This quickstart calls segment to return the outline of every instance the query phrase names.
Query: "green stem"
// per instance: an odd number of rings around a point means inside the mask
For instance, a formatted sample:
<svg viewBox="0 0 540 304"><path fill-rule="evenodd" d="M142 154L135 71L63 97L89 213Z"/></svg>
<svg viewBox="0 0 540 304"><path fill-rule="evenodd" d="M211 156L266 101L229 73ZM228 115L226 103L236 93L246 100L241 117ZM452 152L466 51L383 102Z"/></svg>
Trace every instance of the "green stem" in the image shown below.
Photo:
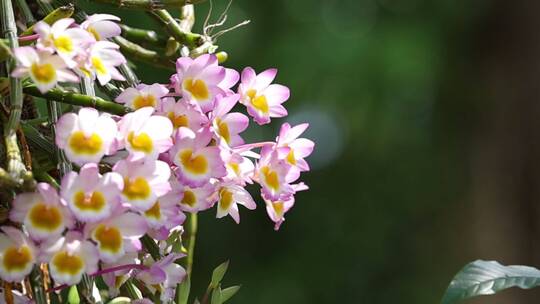
<svg viewBox="0 0 540 304"><path fill-rule="evenodd" d="M53 138L55 137L56 131L56 124L58 120L59 108L56 101L51 100L47 100L47 105L49 117L50 126ZM56 162L58 165L58 169L61 176L63 176L72 169L71 165L67 159L63 151L55 146L55 152Z"/></svg>
<svg viewBox="0 0 540 304"><path fill-rule="evenodd" d="M152 238L147 235L144 235L144 236L140 238L140 240L143 246L148 252L154 260L155 261L161 260L161 256L159 252L159 248Z"/></svg>
<svg viewBox="0 0 540 304"><path fill-rule="evenodd" d="M122 24L120 24L121 30L122 28L121 36L129 40L144 46L151 46L159 48L164 48L167 42L167 38L158 34L154 31L136 28L132 27Z"/></svg>
<svg viewBox="0 0 540 304"><path fill-rule="evenodd" d="M188 249L186 266L186 270L187 274L191 277L192 270L193 266L194 257L195 251L194 253L195 248L196 238L198 228L198 224L197 213L191 213L189 217L189 221L188 240Z"/></svg>
<svg viewBox="0 0 540 304"><path fill-rule="evenodd" d="M101 111L107 112L112 114L123 115L131 111L130 109L118 104L99 97L94 97L66 91L56 88L52 89L45 93L41 93L35 86L31 85L24 88L25 93L36 97L40 97L49 100L54 100L58 102L79 106L96 108Z"/></svg>
<svg viewBox="0 0 540 304"><path fill-rule="evenodd" d="M172 17L168 11L162 9L160 10L156 10L149 12L154 18L164 25L169 34L176 40L180 43L187 46L191 49L199 46L203 44L205 40L203 36L199 34L189 32L182 29L176 19Z"/></svg>
<svg viewBox="0 0 540 304"><path fill-rule="evenodd" d="M10 99L9 116L7 123L4 127L4 137L7 155L7 168L9 173L17 182L21 184L25 181L31 179L31 174L28 173L22 161L20 150L18 145L16 132L19 125L23 101L21 80L13 77L9 77L10 90L9 95ZM16 22L13 11L12 2L9 0L1 0L0 5L2 28L2 36L8 39L9 45L12 49L18 47ZM9 75L14 68L16 64L13 58L9 58L6 62L6 70Z"/></svg>
<svg viewBox="0 0 540 304"><path fill-rule="evenodd" d="M25 0L17 0L15 1L18 7L21 14L24 18L26 25L34 24L36 21L28 5Z"/></svg>
<svg viewBox="0 0 540 304"><path fill-rule="evenodd" d="M36 304L47 304L47 300L44 288L43 287L43 278L42 273L38 266L34 266L34 268L30 274L30 284L32 288L33 295L33 299Z"/></svg>
<svg viewBox="0 0 540 304"><path fill-rule="evenodd" d="M170 69L170 70L174 70L174 62L160 56L158 52L146 49L136 44L129 41L122 37L114 37L114 42L118 44L122 53L128 57L132 59L153 65Z"/></svg>
<svg viewBox="0 0 540 304"><path fill-rule="evenodd" d="M120 8L135 9L148 10L152 10L166 8L177 8L184 5L191 4L195 4L200 3L206 0L93 0L96 2L103 3L116 6Z"/></svg>

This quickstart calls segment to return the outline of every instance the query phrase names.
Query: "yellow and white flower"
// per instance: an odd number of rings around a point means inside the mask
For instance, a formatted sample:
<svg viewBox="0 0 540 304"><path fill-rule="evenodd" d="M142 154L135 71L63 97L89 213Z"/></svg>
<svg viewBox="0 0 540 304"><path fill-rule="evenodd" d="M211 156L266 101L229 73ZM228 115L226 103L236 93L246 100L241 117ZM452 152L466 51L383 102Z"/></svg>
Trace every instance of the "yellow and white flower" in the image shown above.
<svg viewBox="0 0 540 304"><path fill-rule="evenodd" d="M37 51L31 47L20 47L13 50L14 55L17 61L17 65L11 75L14 77L20 78L29 76L36 85L36 86L43 94L55 86L59 82L78 82L78 77L68 69L63 59L58 56L42 51Z"/></svg>
<svg viewBox="0 0 540 304"><path fill-rule="evenodd" d="M77 114L73 113L64 114L57 122L56 143L58 147L64 150L69 160L79 165L90 163L98 163L105 154L110 155L116 152L117 147L116 143L117 127L115 122L108 113L99 114L98 111L92 108L81 108Z"/></svg>
<svg viewBox="0 0 540 304"><path fill-rule="evenodd" d="M89 241L84 239L82 233L75 231L70 231L63 237L57 240L52 240L42 245L42 252L40 259L44 262L48 262L51 276L54 280L56 284L62 284L73 285L79 283L83 274L91 274L97 271L99 258L95 245Z"/></svg>
<svg viewBox="0 0 540 304"><path fill-rule="evenodd" d="M6 226L1 228L3 233L0 233L0 279L10 282L17 282L23 280L31 271L35 263L37 251L33 243L18 229Z"/></svg>
<svg viewBox="0 0 540 304"><path fill-rule="evenodd" d="M25 228L32 239L39 241L60 236L65 229L73 226L74 222L70 213L67 209L64 202L60 198L55 188L46 183L39 183L37 186L37 192L28 193L24 193L17 195L13 202L12 210L10 212L10 220L24 224Z"/></svg>

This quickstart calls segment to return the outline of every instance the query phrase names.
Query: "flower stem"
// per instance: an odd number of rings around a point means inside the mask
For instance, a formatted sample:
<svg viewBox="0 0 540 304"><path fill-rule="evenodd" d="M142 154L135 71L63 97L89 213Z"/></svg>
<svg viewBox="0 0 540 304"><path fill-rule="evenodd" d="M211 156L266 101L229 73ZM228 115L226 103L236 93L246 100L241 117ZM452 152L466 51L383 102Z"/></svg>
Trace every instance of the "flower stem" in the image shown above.
<svg viewBox="0 0 540 304"><path fill-rule="evenodd" d="M47 300L44 288L43 287L43 282L42 273L38 266L35 266L33 270L30 275L30 283L32 287L33 297L34 302L37 304L47 304Z"/></svg>
<svg viewBox="0 0 540 304"><path fill-rule="evenodd" d="M166 68L172 70L175 68L174 62L166 58L160 56L158 52L151 50L146 49L122 37L114 37L114 42L119 45L122 53L128 57L135 60L146 63L156 66Z"/></svg>
<svg viewBox="0 0 540 304"><path fill-rule="evenodd" d="M166 29L172 37L180 43L189 47L190 48L195 48L201 45L205 42L204 36L199 34L193 33L183 30L175 18L173 18L167 10L162 9L160 10L155 10L150 12L150 15L164 25Z"/></svg>
<svg viewBox="0 0 540 304"><path fill-rule="evenodd" d="M24 88L24 93L34 96L56 101L62 103L86 107L92 107L105 112L113 114L122 115L131 111L130 109L118 104L99 97L95 97L66 91L56 88L52 89L45 93L41 93L35 86L31 85Z"/></svg>
<svg viewBox="0 0 540 304"><path fill-rule="evenodd" d="M146 47L151 46L149 47L164 48L167 42L167 38L158 34L154 31L143 29L136 28L132 27L122 24L120 24L121 30L122 28L121 36L128 40L132 41Z"/></svg>
<svg viewBox="0 0 540 304"><path fill-rule="evenodd" d="M140 240L144 247L155 261L157 261L161 259L158 246L151 237L145 234L144 236L140 238Z"/></svg>
<svg viewBox="0 0 540 304"><path fill-rule="evenodd" d="M206 0L94 0L97 2L108 4L116 6L120 8L134 9L149 10L153 10L163 8L177 8L184 5L201 3Z"/></svg>
<svg viewBox="0 0 540 304"><path fill-rule="evenodd" d="M195 250L196 236L198 228L198 224L197 213L191 213L189 217L189 221L188 240L188 249L186 266L186 270L187 274L191 277L191 276L193 265Z"/></svg>

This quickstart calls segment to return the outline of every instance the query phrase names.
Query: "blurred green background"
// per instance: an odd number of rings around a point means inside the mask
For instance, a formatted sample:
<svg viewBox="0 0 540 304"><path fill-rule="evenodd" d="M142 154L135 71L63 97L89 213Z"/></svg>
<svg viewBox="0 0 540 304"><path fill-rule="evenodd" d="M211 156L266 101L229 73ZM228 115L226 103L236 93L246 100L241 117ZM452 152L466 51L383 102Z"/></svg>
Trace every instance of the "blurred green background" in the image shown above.
<svg viewBox="0 0 540 304"><path fill-rule="evenodd" d="M312 190L297 194L297 201L279 232L275 232L262 203L256 211L241 210L241 225L234 224L230 218L214 220L214 211L201 214L194 269L194 293L203 294L213 268L228 258L232 261L223 285L243 284L241 290L230 303L437 303L454 274L466 263L475 259L497 259L506 264L539 264L540 251L537 244L540 228L537 223L539 191L538 103L540 67L539 5L536 1L382 0L284 0L262 1L235 0L231 7L227 24L232 25L250 18L251 24L224 35L217 44L231 56L225 65L239 70L248 65L259 71L271 67L279 68L277 81L290 87L292 94L286 105L290 112L289 118L274 120L272 125L248 130L249 140L266 140L274 138L281 122L310 122L311 126L306 135L318 144L310 160L313 170L302 177ZM118 13L129 26L156 28L143 12L114 10L97 4L89 10ZM539 293L508 291L499 296L477 300L470 303L534 303ZM144 82L166 82L171 73L137 65ZM200 31L209 7L208 2L196 6L196 31ZM214 0L214 20L225 6L227 1Z"/></svg>

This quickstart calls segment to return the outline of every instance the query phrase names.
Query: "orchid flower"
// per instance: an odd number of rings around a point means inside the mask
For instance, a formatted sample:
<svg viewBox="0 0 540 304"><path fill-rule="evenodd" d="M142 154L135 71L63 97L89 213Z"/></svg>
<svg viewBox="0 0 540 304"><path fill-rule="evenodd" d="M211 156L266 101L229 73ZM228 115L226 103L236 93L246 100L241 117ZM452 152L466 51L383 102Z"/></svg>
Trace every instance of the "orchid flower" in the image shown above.
<svg viewBox="0 0 540 304"><path fill-rule="evenodd" d="M73 67L77 64L72 59L80 53L84 52L87 47L95 41L91 34L83 29L76 27L70 27L74 24L75 20L71 18L65 18L55 22L52 26L43 21L38 22L34 27L34 31L39 34L39 38L37 42L37 48L52 53L56 51L60 57L64 60L69 67Z"/></svg>
<svg viewBox="0 0 540 304"><path fill-rule="evenodd" d="M0 228L3 231L0 234L0 276L4 280L10 282L18 282L23 280L31 271L37 259L37 249L31 240L22 232L14 227L5 226Z"/></svg>
<svg viewBox="0 0 540 304"><path fill-rule="evenodd" d="M128 252L138 252L141 248L141 244L139 240L146 232L148 228L145 219L141 216L118 208L110 217L104 220L86 225L84 230L85 236L90 238L97 243L97 247L100 259L105 262L109 263L117 261Z"/></svg>
<svg viewBox="0 0 540 304"><path fill-rule="evenodd" d="M238 72L231 69L227 69L218 65L217 57L212 54L205 54L193 59L186 57L182 57L177 60L176 65L177 73L171 77L171 81L177 93L182 94L183 97L191 101L196 105L200 107L202 111L206 113L212 109L214 104L214 100L217 95L225 95L230 92L230 88L238 82L239 77Z"/></svg>
<svg viewBox="0 0 540 304"><path fill-rule="evenodd" d="M193 188L183 184L174 179L171 183L172 188L171 192L161 198L160 201L170 204L177 204L180 209L185 212L196 213L211 208L214 202L213 198L216 188L212 183L207 183L200 187Z"/></svg>
<svg viewBox="0 0 540 304"><path fill-rule="evenodd" d="M109 217L119 202L120 194L123 188L123 179L120 174L113 172L105 173L102 177L99 173L98 167L94 162L83 166L78 174L72 171L66 174L62 180L61 189L61 195L65 200L70 210L79 221L88 222L95 222Z"/></svg>
<svg viewBox="0 0 540 304"><path fill-rule="evenodd" d="M64 284L73 285L78 283L82 280L82 275L86 273L90 274L96 272L98 268L98 254L95 245L85 239L81 233L76 231L69 231L66 236L56 240L52 239L42 245L42 253L40 257L41 261L49 263L50 273L56 284Z"/></svg>
<svg viewBox="0 0 540 304"><path fill-rule="evenodd" d="M171 174L169 166L164 161L142 160L137 161L121 160L113 167L113 171L121 175L124 181L124 186L121 194L123 203L133 210L143 212L147 211L153 207L158 199L170 191L171 187L169 183L170 174Z"/></svg>
<svg viewBox="0 0 540 304"><path fill-rule="evenodd" d="M121 27L114 21L120 21L119 17L109 14L94 14L89 16L88 16L86 20L81 24L81 28L87 31L92 34L96 41L103 40L114 37L119 36L121 32Z"/></svg>
<svg viewBox="0 0 540 304"><path fill-rule="evenodd" d="M282 154L279 158L284 158L289 164L296 167L301 171L309 171L309 164L303 159L311 154L314 148L314 142L305 138L297 138L308 128L309 124L302 124L292 127L288 123L284 123L280 129L279 135L276 139L276 144L280 154Z"/></svg>
<svg viewBox="0 0 540 304"><path fill-rule="evenodd" d="M87 60L84 64L85 65L78 68L85 73L93 77L96 77L100 84L104 85L110 81L111 79L123 81L125 79L116 67L122 64L126 63L126 59L118 50L120 46L108 41L98 41L91 46Z"/></svg>
<svg viewBox="0 0 540 304"><path fill-rule="evenodd" d="M15 222L24 224L31 238L37 241L46 240L44 239L58 237L66 228L70 228L74 225L73 217L59 196L55 188L46 183L38 183L36 192L18 194L13 202L13 206L10 215L10 220Z"/></svg>
<svg viewBox="0 0 540 304"><path fill-rule="evenodd" d="M159 111L161 115L168 117L171 121L175 130L177 130L181 127L186 127L190 129L195 132L199 130L208 123L208 118L194 106L188 103L183 99L176 101L171 97L163 98L160 111Z"/></svg>
<svg viewBox="0 0 540 304"><path fill-rule="evenodd" d="M257 75L251 67L247 67L242 71L241 78L241 82L238 88L238 92L241 96L240 102L246 105L248 113L252 116L257 123L261 125L269 123L271 117L283 117L287 115L287 111L281 104L289 99L290 93L288 88L282 85L276 84L271 84L277 73L277 69L269 69L264 71Z"/></svg>
<svg viewBox="0 0 540 304"><path fill-rule="evenodd" d="M173 130L173 126L170 120L162 116L154 115L154 108L150 107L145 107L124 116L118 125L121 137L126 149L130 152L132 160L139 160L143 158L153 159L157 159L160 153L166 152L172 145L171 137Z"/></svg>
<svg viewBox="0 0 540 304"><path fill-rule="evenodd" d="M135 88L128 88L123 91L115 100L116 102L125 104L130 108L136 110L145 107L151 107L156 109L160 108L160 101L169 91L165 86L157 83L151 84L153 85L140 84Z"/></svg>
<svg viewBox="0 0 540 304"><path fill-rule="evenodd" d="M44 93L54 87L59 82L69 81L70 82L78 82L78 77L68 69L63 59L56 55L54 55L44 51L37 51L31 47L18 47L20 48L15 48L13 52L18 64L16 68L11 75L19 78L29 76L36 85L40 92Z"/></svg>
<svg viewBox="0 0 540 304"><path fill-rule="evenodd" d="M248 209L253 210L257 207L253 199L247 190L240 186L233 184L224 184L218 189L219 197L217 209L217 213L216 217L221 218L227 215L231 216L237 224L240 223L240 219L238 207L238 204L242 205Z"/></svg>
<svg viewBox="0 0 540 304"><path fill-rule="evenodd" d="M170 149L170 158L173 162L178 167L176 171L180 181L191 187L196 187L201 186L206 183L212 178L219 178L226 175L226 169L223 161L220 156L220 148L216 146L208 146L212 138L212 134L209 129L203 129L196 133L187 128L180 128L177 133L174 146Z"/></svg>
<svg viewBox="0 0 540 304"><path fill-rule="evenodd" d="M81 108L77 114L73 113L64 114L57 122L56 143L59 148L63 149L69 160L77 164L82 165L90 162L95 163L99 162L104 155L109 155L116 152L117 146L116 138L117 132L117 127L115 122L108 113L99 114L98 111L92 108Z"/></svg>
<svg viewBox="0 0 540 304"><path fill-rule="evenodd" d="M240 95L236 94L233 94L225 97L217 96L215 107L210 114L212 121L213 129L219 139L225 142L228 146L233 147L244 144L244 140L240 137L239 133L243 132L248 127L249 119L246 115L239 113L229 113L239 99Z"/></svg>

